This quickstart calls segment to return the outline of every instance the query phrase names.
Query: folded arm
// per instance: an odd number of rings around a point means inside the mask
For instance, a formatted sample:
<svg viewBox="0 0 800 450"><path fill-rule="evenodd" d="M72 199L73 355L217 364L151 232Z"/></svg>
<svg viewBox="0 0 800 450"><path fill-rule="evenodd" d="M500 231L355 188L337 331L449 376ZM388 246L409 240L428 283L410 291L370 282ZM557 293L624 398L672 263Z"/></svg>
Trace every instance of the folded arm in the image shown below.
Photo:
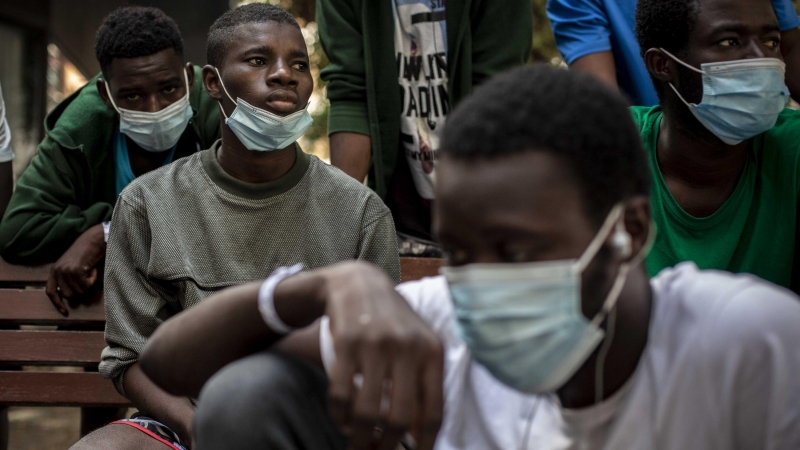
<svg viewBox="0 0 800 450"><path fill-rule="evenodd" d="M274 290L274 308L279 318L287 325L305 330L288 335L275 347L281 335L268 327L258 311L259 282L222 291L167 322L156 331L142 354L140 362L145 373L169 392L178 395L195 394L210 377L225 364L253 352L270 347L319 362L319 328L307 328L323 315L329 316L336 358L331 374L330 395L331 413L335 421L351 430L351 442L354 448L366 448L372 438L372 431L378 423L385 423L384 441L396 443L407 430L413 432L421 449L432 449L442 416L443 350L438 338L394 289L392 280L378 268L362 262L349 262L290 277L280 282ZM389 417L380 417L384 383L387 379L395 386L390 395ZM363 384L357 391L353 385L353 376L363 374Z"/></svg>

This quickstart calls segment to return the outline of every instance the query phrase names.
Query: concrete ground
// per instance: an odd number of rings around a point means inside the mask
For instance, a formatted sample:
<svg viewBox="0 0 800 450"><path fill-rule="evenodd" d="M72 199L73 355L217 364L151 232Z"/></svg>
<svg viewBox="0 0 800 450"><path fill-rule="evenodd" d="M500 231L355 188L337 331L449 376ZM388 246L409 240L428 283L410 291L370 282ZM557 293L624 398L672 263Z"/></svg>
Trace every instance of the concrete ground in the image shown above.
<svg viewBox="0 0 800 450"><path fill-rule="evenodd" d="M65 407L11 407L9 411L9 450L66 450L79 439L80 419L80 409Z"/></svg>

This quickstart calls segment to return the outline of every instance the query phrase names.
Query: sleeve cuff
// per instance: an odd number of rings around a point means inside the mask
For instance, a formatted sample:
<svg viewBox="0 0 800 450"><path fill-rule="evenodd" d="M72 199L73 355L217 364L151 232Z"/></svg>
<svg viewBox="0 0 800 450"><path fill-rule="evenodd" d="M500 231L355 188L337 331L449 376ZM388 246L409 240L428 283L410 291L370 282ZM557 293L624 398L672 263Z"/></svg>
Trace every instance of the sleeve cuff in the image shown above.
<svg viewBox="0 0 800 450"><path fill-rule="evenodd" d="M612 50L610 42L607 38L606 40L598 40L590 42L582 43L579 45L571 46L568 52L562 51L562 55L567 65L571 65L576 60L582 57L590 54L603 52Z"/></svg>
<svg viewBox="0 0 800 450"><path fill-rule="evenodd" d="M328 134L333 134L339 132L349 132L367 135L370 135L369 120L367 106L365 103L357 102L343 102L335 101L331 103L329 115Z"/></svg>
<svg viewBox="0 0 800 450"><path fill-rule="evenodd" d="M15 155L10 145L7 146L2 148L0 148L0 163L10 161L14 159Z"/></svg>

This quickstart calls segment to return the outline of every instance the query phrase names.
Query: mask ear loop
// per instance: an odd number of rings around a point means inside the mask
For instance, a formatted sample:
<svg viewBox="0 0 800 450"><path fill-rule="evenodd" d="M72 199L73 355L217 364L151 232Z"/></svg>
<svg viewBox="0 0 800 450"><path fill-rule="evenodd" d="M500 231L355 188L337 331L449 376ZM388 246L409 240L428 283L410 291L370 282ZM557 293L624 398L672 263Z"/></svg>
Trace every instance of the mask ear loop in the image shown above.
<svg viewBox="0 0 800 450"><path fill-rule="evenodd" d="M113 96L111 92L110 87L108 83L105 79L103 79L104 85L105 85L107 94L109 99L112 104L112 105L116 112L120 115L122 115L121 111L119 109L116 105L114 101Z"/></svg>
<svg viewBox="0 0 800 450"><path fill-rule="evenodd" d="M658 48L676 62L686 67L691 70L701 74L706 75L705 71L696 68L690 65L679 59L663 48ZM685 105L689 106L690 105L695 105L687 102L684 98L678 91L670 81L669 84L672 89Z"/></svg>
<svg viewBox="0 0 800 450"><path fill-rule="evenodd" d="M631 267L636 267L644 260L652 247L654 243L656 232L656 227L655 223L651 221L650 230L647 240L641 251L630 262L621 264L617 277L601 310L590 323L598 328L603 319L608 316L608 323L605 338L599 352L595 365L595 404L599 403L603 401L604 373L605 360L609 351L614 338L615 331L616 313L615 305L626 280Z"/></svg>
<svg viewBox="0 0 800 450"><path fill-rule="evenodd" d="M234 105L237 105L237 103L230 95L225 87L220 74L217 67L215 67L215 70L218 76L218 78L220 82L221 87L222 87L224 92ZM227 122L228 118L228 117L225 113L220 101L218 104L222 113L226 120Z"/></svg>

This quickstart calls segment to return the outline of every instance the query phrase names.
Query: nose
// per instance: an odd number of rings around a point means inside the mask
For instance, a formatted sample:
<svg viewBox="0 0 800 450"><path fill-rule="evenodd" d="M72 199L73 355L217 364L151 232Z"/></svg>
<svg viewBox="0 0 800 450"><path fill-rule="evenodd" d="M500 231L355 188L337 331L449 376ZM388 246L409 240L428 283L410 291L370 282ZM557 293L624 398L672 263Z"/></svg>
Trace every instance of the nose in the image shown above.
<svg viewBox="0 0 800 450"><path fill-rule="evenodd" d="M169 105L163 105L159 98L159 96L155 95L148 95L145 105L145 111L147 112L154 113L159 111Z"/></svg>
<svg viewBox="0 0 800 450"><path fill-rule="evenodd" d="M774 55L768 54L767 49L764 43L759 39L755 38L750 40L749 44L743 48L744 52L742 59L752 59L770 57Z"/></svg>
<svg viewBox="0 0 800 450"><path fill-rule="evenodd" d="M292 86L298 84L294 77L290 66L284 59L278 59L267 76L267 85Z"/></svg>

